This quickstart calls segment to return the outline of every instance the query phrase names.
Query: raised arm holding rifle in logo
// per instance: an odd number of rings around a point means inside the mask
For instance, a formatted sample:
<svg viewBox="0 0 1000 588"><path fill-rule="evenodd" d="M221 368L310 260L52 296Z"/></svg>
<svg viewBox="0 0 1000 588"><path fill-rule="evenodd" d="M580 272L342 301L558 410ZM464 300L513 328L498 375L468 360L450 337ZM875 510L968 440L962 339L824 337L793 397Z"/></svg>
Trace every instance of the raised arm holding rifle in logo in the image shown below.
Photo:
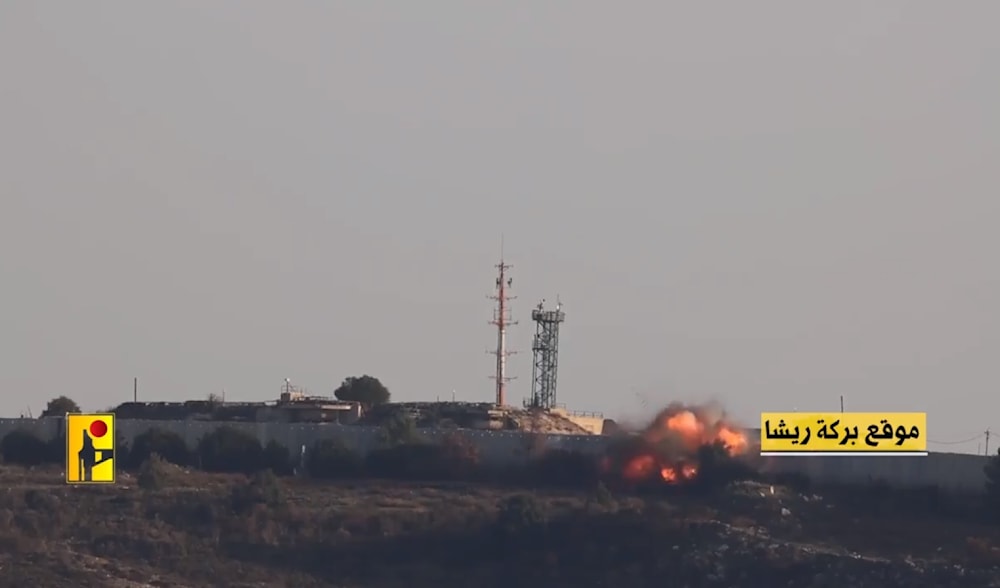
<svg viewBox="0 0 1000 588"><path fill-rule="evenodd" d="M99 450L94 448L94 443L88 431L85 428L82 432L83 436L83 445L81 449L78 453L78 457L80 466L81 481L92 482L93 467L114 458L114 449L109 449Z"/></svg>

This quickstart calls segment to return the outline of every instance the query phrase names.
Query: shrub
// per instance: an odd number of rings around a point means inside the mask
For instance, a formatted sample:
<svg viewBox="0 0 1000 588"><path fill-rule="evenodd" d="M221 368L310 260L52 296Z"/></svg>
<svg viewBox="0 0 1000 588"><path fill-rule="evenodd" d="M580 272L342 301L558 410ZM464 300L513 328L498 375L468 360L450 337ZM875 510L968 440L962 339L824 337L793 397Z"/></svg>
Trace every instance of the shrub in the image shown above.
<svg viewBox="0 0 1000 588"><path fill-rule="evenodd" d="M521 494L510 497L500 504L496 521L498 529L505 534L514 534L527 529L535 528L545 525L548 517L543 505L533 495Z"/></svg>
<svg viewBox="0 0 1000 588"><path fill-rule="evenodd" d="M255 505L262 504L271 507L276 507L281 504L282 494L279 480L272 470L263 470L256 473L244 483L235 485L231 492L231 502L234 511L240 513L250 511Z"/></svg>
<svg viewBox="0 0 1000 588"><path fill-rule="evenodd" d="M119 434L116 441L114 456L116 464L116 469L120 463L124 468L126 463L130 461L131 457L131 451L130 444L123 435Z"/></svg>
<svg viewBox="0 0 1000 588"><path fill-rule="evenodd" d="M364 462L357 454L339 440L331 439L324 439L316 442L306 452L306 471L312 477L319 479L330 479L354 477L362 473Z"/></svg>
<svg viewBox="0 0 1000 588"><path fill-rule="evenodd" d="M950 505L945 493L938 485L924 485L912 489L908 494L907 504L910 508L920 513L937 514L944 514L950 511Z"/></svg>
<svg viewBox="0 0 1000 588"><path fill-rule="evenodd" d="M6 463L33 466L51 462L53 457L53 450L52 443L44 441L30 432L22 430L15 430L5 436L0 443L0 450ZM62 452L65 453L65 447Z"/></svg>
<svg viewBox="0 0 1000 588"><path fill-rule="evenodd" d="M440 479L445 475L447 462L444 449L441 445L428 443L406 443L377 449L369 454L365 462L367 472L378 477L402 479Z"/></svg>
<svg viewBox="0 0 1000 588"><path fill-rule="evenodd" d="M379 477L432 480L468 480L475 476L479 461L477 448L458 434L451 434L439 443L433 443L420 440L396 444L377 449L369 454L365 463L367 472Z"/></svg>
<svg viewBox="0 0 1000 588"><path fill-rule="evenodd" d="M25 493L24 498L25 506L32 510L42 512L47 512L54 515L61 505L59 498L51 492L37 489L28 489Z"/></svg>
<svg viewBox="0 0 1000 588"><path fill-rule="evenodd" d="M153 452L142 464L137 479L137 483L139 487L145 490L158 490L164 486L168 475L165 461L157 454Z"/></svg>
<svg viewBox="0 0 1000 588"><path fill-rule="evenodd" d="M595 488L594 499L598 505L606 509L613 510L617 508L617 502L612 494L603 482L599 482Z"/></svg>
<svg viewBox="0 0 1000 588"><path fill-rule="evenodd" d="M249 474L264 468L263 449L255 436L232 427L222 426L208 434L200 440L197 451L201 466L205 471Z"/></svg>
<svg viewBox="0 0 1000 588"><path fill-rule="evenodd" d="M291 474L293 467L290 450L273 439L263 448L262 457L262 469L267 469L278 475L287 475Z"/></svg>
<svg viewBox="0 0 1000 588"><path fill-rule="evenodd" d="M47 447L46 457L48 463L59 464L66 464L66 440L64 432L62 432L46 443Z"/></svg>
<svg viewBox="0 0 1000 588"><path fill-rule="evenodd" d="M547 450L538 457L529 461L527 467L529 479L534 482L547 485L564 486L593 486L599 480L600 472L597 460L587 454L565 450Z"/></svg>
<svg viewBox="0 0 1000 588"><path fill-rule="evenodd" d="M155 454L159 460L182 466L191 465L193 456L182 437L174 432L158 427L153 427L135 437L126 455L119 457L119 462L125 467L131 469L141 466Z"/></svg>
<svg viewBox="0 0 1000 588"><path fill-rule="evenodd" d="M404 445L415 444L421 441L421 436L417 429L416 422L407 415L399 412L395 412L388 418L383 423L380 431L382 444L389 447L397 445Z"/></svg>

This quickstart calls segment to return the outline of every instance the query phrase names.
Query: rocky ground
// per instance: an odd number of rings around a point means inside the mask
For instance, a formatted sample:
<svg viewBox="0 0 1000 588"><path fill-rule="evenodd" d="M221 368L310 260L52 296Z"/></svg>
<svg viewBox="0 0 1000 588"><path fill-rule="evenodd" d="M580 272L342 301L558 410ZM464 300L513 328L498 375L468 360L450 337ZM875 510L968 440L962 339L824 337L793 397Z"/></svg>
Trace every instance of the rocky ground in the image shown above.
<svg viewBox="0 0 1000 588"><path fill-rule="evenodd" d="M600 488L578 491L513 489L466 484L423 484L365 481L332 483L204 474L170 467L159 478L158 488L142 490L128 474L113 488L71 488L62 484L61 471L0 466L0 586L64 587L215 586L375 587L470 586L485 587L691 586L1000 587L1000 525L983 521L975 512L941 506L937 499L922 502L856 492L805 492L766 483L740 483L711 497L686 495L633 496Z"/></svg>

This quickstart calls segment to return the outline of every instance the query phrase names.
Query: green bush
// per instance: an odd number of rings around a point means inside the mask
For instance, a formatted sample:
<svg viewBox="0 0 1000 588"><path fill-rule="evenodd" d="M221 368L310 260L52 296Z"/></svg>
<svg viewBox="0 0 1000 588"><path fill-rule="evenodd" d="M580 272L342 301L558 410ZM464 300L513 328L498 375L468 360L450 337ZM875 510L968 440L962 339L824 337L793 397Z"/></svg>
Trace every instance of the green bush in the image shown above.
<svg viewBox="0 0 1000 588"><path fill-rule="evenodd" d="M198 445L197 454L202 469L206 471L250 474L266 467L264 460L264 450L255 436L240 430L225 425L216 429L201 439Z"/></svg>
<svg viewBox="0 0 1000 588"><path fill-rule="evenodd" d="M273 439L263 448L262 459L262 469L267 469L278 475L288 475L292 473L293 467L290 450Z"/></svg>
<svg viewBox="0 0 1000 588"><path fill-rule="evenodd" d="M118 433L115 447L114 456L116 464L116 470L119 466L123 467L131 459L131 449L128 442L124 436Z"/></svg>
<svg viewBox="0 0 1000 588"><path fill-rule="evenodd" d="M515 534L525 530L544 526L548 519L545 507L531 494L519 494L511 497L502 502L499 506L496 524L499 530L505 534Z"/></svg>
<svg viewBox="0 0 1000 588"><path fill-rule="evenodd" d="M166 463L156 453L152 453L142 464L137 479L137 483L139 487L145 490L158 490L164 486L168 475Z"/></svg>
<svg viewBox="0 0 1000 588"><path fill-rule="evenodd" d="M397 445L410 445L418 443L423 440L416 423L413 419L404 413L396 412L384 421L381 427L380 434L380 439L383 445L389 447Z"/></svg>
<svg viewBox="0 0 1000 588"><path fill-rule="evenodd" d="M58 497L51 490L29 489L25 491L24 498L25 505L29 509L40 512L45 512L51 515L56 514L62 503Z"/></svg>
<svg viewBox="0 0 1000 588"><path fill-rule="evenodd" d="M618 505L616 500L611 492L603 482L598 482L594 493L593 500L602 508L610 510L616 510Z"/></svg>
<svg viewBox="0 0 1000 588"><path fill-rule="evenodd" d="M444 448L440 445L428 443L407 443L395 445L374 450L367 457L365 461L365 468L368 473L377 477L401 479L439 479L443 476L444 468L446 461Z"/></svg>
<svg viewBox="0 0 1000 588"><path fill-rule="evenodd" d="M128 469L133 469L141 466L155 454L160 460L182 466L192 465L193 459L192 453L181 436L171 431L158 427L153 427L135 437L126 455L119 456L119 464Z"/></svg>
<svg viewBox="0 0 1000 588"><path fill-rule="evenodd" d="M329 479L350 478L360 475L364 468L364 461L353 451L339 440L333 439L322 439L313 444L311 448L307 449L305 464L306 470L309 476L319 479Z"/></svg>
<svg viewBox="0 0 1000 588"><path fill-rule="evenodd" d="M366 472L377 477L403 479L438 480L470 480L476 478L479 459L476 447L456 433L437 443L421 440L395 444L377 449L370 453L365 461Z"/></svg>
<svg viewBox="0 0 1000 588"><path fill-rule="evenodd" d="M592 487L599 481L600 472L597 460L593 457L582 453L558 449L550 450L546 449L538 457L530 459L526 467L528 479L533 482L544 485L582 487Z"/></svg>
<svg viewBox="0 0 1000 588"><path fill-rule="evenodd" d="M47 447L47 459L48 463L57 464L66 464L66 439L64 434L61 430L60 433L52 439L46 443Z"/></svg>
<svg viewBox="0 0 1000 588"><path fill-rule="evenodd" d="M231 493L231 503L234 511L240 513L247 512L257 505L262 504L272 508L279 506L282 502L282 495L280 483L275 474L270 470L263 470L256 473L244 483L238 484L233 487Z"/></svg>
<svg viewBox="0 0 1000 588"><path fill-rule="evenodd" d="M5 436L0 443L0 451L6 463L28 466L34 466L53 462L55 456L54 443L44 441L35 435L25 430L15 430ZM63 447L62 455L65 455L65 447Z"/></svg>

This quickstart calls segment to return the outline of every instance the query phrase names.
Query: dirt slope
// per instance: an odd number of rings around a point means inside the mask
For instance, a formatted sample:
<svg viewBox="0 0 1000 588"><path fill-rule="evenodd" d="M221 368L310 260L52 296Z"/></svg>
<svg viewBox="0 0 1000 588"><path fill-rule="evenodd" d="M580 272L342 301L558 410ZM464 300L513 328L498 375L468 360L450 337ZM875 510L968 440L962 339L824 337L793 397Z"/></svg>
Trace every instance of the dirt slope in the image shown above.
<svg viewBox="0 0 1000 588"><path fill-rule="evenodd" d="M211 586L351 586L419 588L425 586L663 586L668 577L679 586L962 586L966 588L1000 586L1000 530L998 526L950 515L914 516L901 511L879 514L836 498L797 493L782 487L743 483L713 498L611 496L602 492L540 491L515 501L516 490L465 484L411 484L367 481L322 484L288 478L246 502L246 477L172 471L163 489L140 491L126 474L114 488L69 488L61 483L59 470L31 471L0 465L0 586L66 587Z"/></svg>

